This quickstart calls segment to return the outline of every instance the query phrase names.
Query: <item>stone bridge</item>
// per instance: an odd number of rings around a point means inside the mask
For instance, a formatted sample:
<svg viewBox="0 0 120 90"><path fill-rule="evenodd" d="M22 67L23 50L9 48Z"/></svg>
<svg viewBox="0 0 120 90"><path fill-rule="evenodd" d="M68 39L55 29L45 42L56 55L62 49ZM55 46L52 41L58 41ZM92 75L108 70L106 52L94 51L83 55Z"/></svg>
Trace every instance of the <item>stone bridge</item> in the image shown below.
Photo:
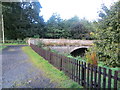
<svg viewBox="0 0 120 90"><path fill-rule="evenodd" d="M78 55L83 56L85 52L86 50L87 52L87 49L93 46L93 40L75 40L61 39L30 39L29 38L28 43L36 44L35 45L42 43L46 46L44 47L49 47L51 49L59 52L62 53L67 54L65 53L70 54L74 56L80 56Z"/></svg>
<svg viewBox="0 0 120 90"><path fill-rule="evenodd" d="M62 53L66 54L70 54L74 56L78 56L79 55L84 56L82 55L86 52L84 51L88 51L86 50L92 46L49 46L49 48L59 52Z"/></svg>

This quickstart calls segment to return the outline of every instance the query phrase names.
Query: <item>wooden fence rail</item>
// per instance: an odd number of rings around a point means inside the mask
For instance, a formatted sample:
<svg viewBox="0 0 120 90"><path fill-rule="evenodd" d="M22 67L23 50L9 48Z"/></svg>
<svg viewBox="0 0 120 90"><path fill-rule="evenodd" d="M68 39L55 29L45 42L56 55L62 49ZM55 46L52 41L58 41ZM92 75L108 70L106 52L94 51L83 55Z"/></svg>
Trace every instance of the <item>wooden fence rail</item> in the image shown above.
<svg viewBox="0 0 120 90"><path fill-rule="evenodd" d="M61 70L68 76L73 80L77 82L81 85L85 87L86 88L116 88L114 89L120 88L120 71L112 71L111 69L107 69L103 67L98 66L94 66L88 63L88 64L85 62L74 59L69 58L65 56L63 56L59 54L54 53L44 49L38 47L38 46L31 44L30 45L32 49L46 60L49 60L47 61L58 69Z"/></svg>

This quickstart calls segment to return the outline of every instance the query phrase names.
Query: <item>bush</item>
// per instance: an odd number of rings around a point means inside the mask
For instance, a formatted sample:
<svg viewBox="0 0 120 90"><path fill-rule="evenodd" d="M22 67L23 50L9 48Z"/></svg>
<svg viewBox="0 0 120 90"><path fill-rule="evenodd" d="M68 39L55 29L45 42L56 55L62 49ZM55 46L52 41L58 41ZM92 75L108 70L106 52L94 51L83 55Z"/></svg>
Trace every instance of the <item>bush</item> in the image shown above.
<svg viewBox="0 0 120 90"><path fill-rule="evenodd" d="M119 46L120 40L120 26L119 21L120 17L118 17L119 15L119 11L120 1L119 1L115 3L109 8L111 9L109 9L104 5L102 6L102 10L99 14L99 15L101 19L96 23L97 27L96 25L96 30L94 34L94 35L98 41L95 43L95 47L92 48L95 49L100 61L103 61L105 65L111 66L114 67L120 67L120 59L119 61L120 55L120 46L119 48L120 44Z"/></svg>
<svg viewBox="0 0 120 90"><path fill-rule="evenodd" d="M97 57L96 52L87 52L85 56L86 56L86 61L91 64L94 65L98 65L98 61Z"/></svg>
<svg viewBox="0 0 120 90"><path fill-rule="evenodd" d="M95 47L93 47L97 49L96 50L99 60L100 61L104 62L105 65L115 67L117 66L120 67L119 53L118 50L119 52L118 44L112 43L111 44L108 42L103 41L101 42L97 42Z"/></svg>
<svg viewBox="0 0 120 90"><path fill-rule="evenodd" d="M38 47L42 47L46 45L41 41L40 40L37 44Z"/></svg>

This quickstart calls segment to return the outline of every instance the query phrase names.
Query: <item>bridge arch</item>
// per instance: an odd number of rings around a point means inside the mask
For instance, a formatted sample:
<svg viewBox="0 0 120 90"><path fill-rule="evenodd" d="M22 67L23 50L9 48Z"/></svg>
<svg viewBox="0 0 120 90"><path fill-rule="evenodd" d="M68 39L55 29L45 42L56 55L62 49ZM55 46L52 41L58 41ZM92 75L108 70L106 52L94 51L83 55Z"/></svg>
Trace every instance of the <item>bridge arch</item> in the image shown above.
<svg viewBox="0 0 120 90"><path fill-rule="evenodd" d="M83 56L85 55L85 51L89 50L88 49L87 47L83 47L81 48L76 48L71 51L70 54L75 57L78 56L84 57Z"/></svg>

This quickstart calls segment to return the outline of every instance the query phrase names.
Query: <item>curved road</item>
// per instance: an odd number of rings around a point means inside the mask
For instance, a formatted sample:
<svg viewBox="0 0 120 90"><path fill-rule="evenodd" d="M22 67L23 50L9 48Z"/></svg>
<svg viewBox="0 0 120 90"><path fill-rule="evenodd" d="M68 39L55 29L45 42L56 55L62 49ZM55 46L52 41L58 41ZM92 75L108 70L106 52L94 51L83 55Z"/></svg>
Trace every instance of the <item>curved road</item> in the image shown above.
<svg viewBox="0 0 120 90"><path fill-rule="evenodd" d="M2 54L2 88L54 88L56 85L52 83L50 83L50 79L49 79L45 77L44 78L43 72L33 65L32 64L29 60L29 58L21 49L21 47L24 47L19 45L17 46L8 46L7 48L3 49Z"/></svg>

